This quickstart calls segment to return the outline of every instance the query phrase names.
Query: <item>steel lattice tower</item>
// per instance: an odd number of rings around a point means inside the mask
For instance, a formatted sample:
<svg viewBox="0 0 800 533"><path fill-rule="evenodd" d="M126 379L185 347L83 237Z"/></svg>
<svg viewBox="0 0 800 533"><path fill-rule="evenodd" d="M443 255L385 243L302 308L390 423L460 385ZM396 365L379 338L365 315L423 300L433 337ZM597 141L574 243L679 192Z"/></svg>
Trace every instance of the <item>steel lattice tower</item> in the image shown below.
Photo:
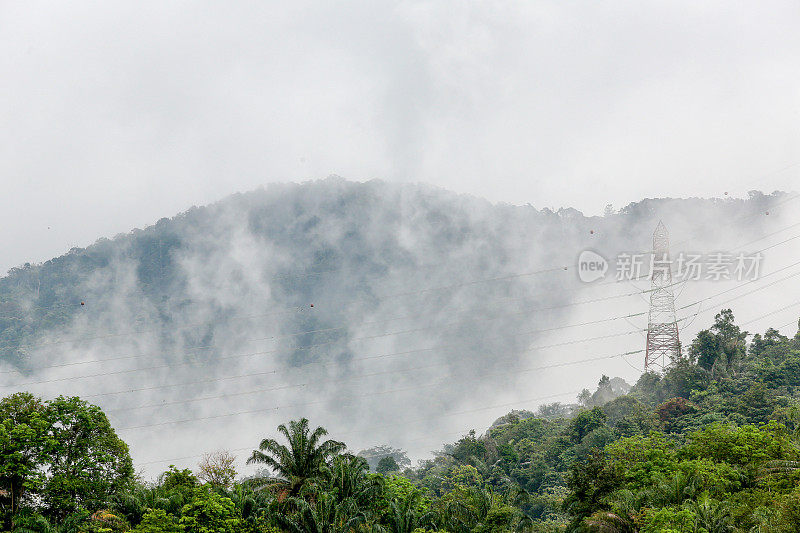
<svg viewBox="0 0 800 533"><path fill-rule="evenodd" d="M660 221L653 235L651 287L650 303L645 361L645 371L654 366L662 369L670 362L680 357L680 349L679 335L676 318L670 257L669 253L669 236L664 223Z"/></svg>

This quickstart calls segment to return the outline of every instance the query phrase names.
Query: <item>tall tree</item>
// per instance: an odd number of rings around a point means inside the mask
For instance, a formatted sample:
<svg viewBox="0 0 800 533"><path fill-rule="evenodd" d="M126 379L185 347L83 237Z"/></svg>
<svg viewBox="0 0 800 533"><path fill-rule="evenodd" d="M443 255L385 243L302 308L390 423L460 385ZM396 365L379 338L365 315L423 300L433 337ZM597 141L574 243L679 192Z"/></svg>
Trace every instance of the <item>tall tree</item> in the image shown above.
<svg viewBox="0 0 800 533"><path fill-rule="evenodd" d="M326 492L320 492L313 505L300 498L291 498L291 503L298 509L297 513L290 515L278 514L276 519L281 528L290 533L352 533L358 526L364 522L364 514L359 511L354 501L348 499L341 502L336 499L334 495Z"/></svg>
<svg viewBox="0 0 800 533"><path fill-rule="evenodd" d="M307 418L302 418L298 421L291 421L288 428L283 423L276 429L288 440L288 446L279 443L276 439L268 438L261 441L258 450L254 450L247 462L263 464L269 467L277 474L276 485L281 488L285 496L296 497L308 481L319 477L325 464L345 449L345 443L333 440L319 441L329 433L324 428L318 427L311 432Z"/></svg>
<svg viewBox="0 0 800 533"><path fill-rule="evenodd" d="M325 469L324 490L334 492L340 502L350 498L361 507L368 507L382 491L381 477L369 475L369 467L367 462L364 458L348 454L344 454L336 457L332 460L330 466Z"/></svg>
<svg viewBox="0 0 800 533"><path fill-rule="evenodd" d="M437 517L433 512L420 510L421 492L415 491L402 500L393 499L389 504L389 510L385 518L386 526L382 530L388 533L411 533L416 530L421 529L427 526L432 526Z"/></svg>
<svg viewBox="0 0 800 533"><path fill-rule="evenodd" d="M215 487L219 487L228 489L232 486L237 474L235 468L236 457L226 450L218 450L213 452L203 454L198 466L198 476L199 478Z"/></svg>
<svg viewBox="0 0 800 533"><path fill-rule="evenodd" d="M8 517L12 516L17 512L28 493L38 491L44 482L45 478L41 467L47 460L49 422L44 404L40 400L29 393L17 393L0 400L0 494L0 502L9 510Z"/></svg>
<svg viewBox="0 0 800 533"><path fill-rule="evenodd" d="M733 314L730 309L724 309L715 316L715 324L708 330L701 330L689 348L690 361L697 361L698 365L710 371L720 368L728 372L732 372L743 359L746 353L746 342L747 332L742 330L735 324Z"/></svg>
<svg viewBox="0 0 800 533"><path fill-rule="evenodd" d="M59 519L81 508L100 509L110 501L112 494L119 491L133 477L133 469L127 446L116 434L101 409L75 397L59 397L47 404L48 417L50 421L51 445L48 450L48 481L43 492L44 500L48 507L47 514Z"/></svg>

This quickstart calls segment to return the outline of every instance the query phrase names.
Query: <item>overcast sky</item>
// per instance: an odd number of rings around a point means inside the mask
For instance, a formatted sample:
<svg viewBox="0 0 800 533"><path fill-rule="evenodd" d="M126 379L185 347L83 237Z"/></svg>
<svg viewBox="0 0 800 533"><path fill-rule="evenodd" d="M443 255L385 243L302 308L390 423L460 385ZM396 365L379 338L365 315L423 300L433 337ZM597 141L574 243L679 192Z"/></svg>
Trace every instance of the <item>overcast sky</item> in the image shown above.
<svg viewBox="0 0 800 533"><path fill-rule="evenodd" d="M292 2L0 2L0 244L0 270L28 261L39 261L188 208L274 181L296 181L336 174L358 180L420 181L498 201L554 207L571 206L596 214L609 202L618 207L645 197L742 195L749 189L795 188L799 174L800 148L800 4L796 2L421 2Z"/></svg>

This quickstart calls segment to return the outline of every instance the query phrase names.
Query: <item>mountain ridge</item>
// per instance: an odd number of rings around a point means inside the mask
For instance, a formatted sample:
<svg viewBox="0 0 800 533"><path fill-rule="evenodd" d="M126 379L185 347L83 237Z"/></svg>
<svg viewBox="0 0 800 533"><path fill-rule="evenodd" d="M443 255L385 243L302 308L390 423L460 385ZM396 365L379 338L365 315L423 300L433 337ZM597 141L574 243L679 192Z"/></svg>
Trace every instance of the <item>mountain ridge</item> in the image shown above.
<svg viewBox="0 0 800 533"><path fill-rule="evenodd" d="M576 210L553 210L498 204L425 186L351 182L336 178L301 184L277 185L199 207L40 264L16 269L0 280L0 386L9 391L32 387L40 394L96 395L124 428L261 409L264 402L275 407L310 403L332 425L366 435L365 427L385 427L384 443L399 437L401 424L389 427L385 419L410 420L443 409L469 409L493 397L492 403L565 392L550 371L523 374L514 370L631 351L639 345L623 321L581 328L580 338L613 337L592 344L578 343L566 324L629 314L647 304L636 298L589 305L583 293L631 291L625 284L595 285L581 283L573 267L581 250L592 249L610 258L619 252L648 249L656 220L664 219L677 242L688 240L699 250L717 250L765 235L779 225L784 195L754 195L748 200L649 200L606 216L585 217ZM569 366L573 382L587 384L597 379L586 363ZM174 446L197 439L198 423L176 428ZM402 392L440 381L451 385L431 388L425 396ZM417 428L422 435L448 431L432 421ZM135 450L148 450L147 435L130 441ZM625 366L611 367L605 372L629 378ZM376 401L353 402L364 393ZM164 404L162 409L129 408Z"/></svg>

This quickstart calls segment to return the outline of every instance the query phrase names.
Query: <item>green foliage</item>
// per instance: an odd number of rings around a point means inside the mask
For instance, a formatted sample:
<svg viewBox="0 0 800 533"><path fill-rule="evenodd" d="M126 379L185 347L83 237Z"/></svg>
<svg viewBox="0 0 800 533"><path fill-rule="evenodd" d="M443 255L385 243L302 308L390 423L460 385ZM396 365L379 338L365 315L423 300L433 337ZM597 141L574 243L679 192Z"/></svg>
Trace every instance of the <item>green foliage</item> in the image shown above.
<svg viewBox="0 0 800 533"><path fill-rule="evenodd" d="M45 517L29 508L24 508L14 518L14 522L13 533L86 533L92 529L90 522L90 516L88 512L83 512L75 513L66 517L58 523L52 523Z"/></svg>
<svg viewBox="0 0 800 533"><path fill-rule="evenodd" d="M699 333L684 358L677 359L661 373L644 373L631 390L618 378L601 377L596 392L582 395L584 407L553 405L535 411L514 411L498 419L483 436L473 430L412 469L403 451L384 445L361 457L344 453L344 443L323 439L328 433L302 419L277 427L282 439L265 438L248 461L267 466L275 475L235 481L231 456L222 454L223 461L201 461L199 474L172 466L151 484L134 479L126 445L116 437L101 410L74 397L43 402L28 394L15 394L0 401L0 496L6 528L15 531L105 533L131 531L143 533L363 533L500 533L516 531L728 532L739 531L799 532L800 526L800 340L769 330L745 347L746 334L737 327L729 310L721 311L712 327Z"/></svg>
<svg viewBox="0 0 800 533"><path fill-rule="evenodd" d="M746 332L742 332L739 327L735 325L731 309L725 309L715 316L715 322L711 329L700 331L690 347L689 354L692 361L696 361L700 368L717 373L731 373L742 361L746 352Z"/></svg>
<svg viewBox="0 0 800 533"><path fill-rule="evenodd" d="M326 492L320 492L313 504L304 499L290 498L289 502L296 508L296 512L289 514L281 514L276 517L279 525L282 529L290 533L350 533L360 524L364 521L364 517L353 500L349 499L338 501L333 494Z"/></svg>
<svg viewBox="0 0 800 533"><path fill-rule="evenodd" d="M120 490L133 474L133 469L127 446L114 432L104 413L97 407L77 398L59 397L47 404L52 446L48 447L48 481L43 490L42 495L50 513L58 519L82 508L91 509L101 507L110 500L112 494Z"/></svg>
<svg viewBox="0 0 800 533"><path fill-rule="evenodd" d="M605 499L615 491L622 488L624 479L624 471L601 452L595 452L583 460L574 464L570 470L567 480L567 486L570 491L570 496L564 500L564 508L573 518L572 526L578 526L586 518L598 511L606 508Z"/></svg>
<svg viewBox="0 0 800 533"><path fill-rule="evenodd" d="M670 398L678 397L680 398L689 399L695 391L702 391L706 389L710 382L710 375L708 371L702 367L693 365L686 359L680 359L675 362L664 375L661 385L662 394Z"/></svg>
<svg viewBox="0 0 800 533"><path fill-rule="evenodd" d="M721 354L721 349L718 338L709 330L701 330L689 348L690 359L697 361L698 366L703 369L710 371Z"/></svg>
<svg viewBox="0 0 800 533"><path fill-rule="evenodd" d="M324 470L321 485L326 490L334 492L339 501L352 500L362 508L369 507L384 490L384 480L382 476L369 474L369 465L363 458L347 454L343 454L333 458Z"/></svg>
<svg viewBox="0 0 800 533"><path fill-rule="evenodd" d="M51 424L44 404L30 393L18 393L0 400L0 489L4 494L4 507L8 506L9 514L4 517L6 521L21 508L28 496L37 493L45 483L46 477L43 469L48 459L48 452L54 445L50 432Z"/></svg>
<svg viewBox="0 0 800 533"><path fill-rule="evenodd" d="M161 475L161 485L163 489L168 491L175 490L182 492L187 492L192 493L195 488L199 486L199 479L194 475L190 469L185 469L179 470L174 465L170 465L169 469Z"/></svg>
<svg viewBox="0 0 800 533"><path fill-rule="evenodd" d="M199 494L189 503L182 508L179 524L185 533L234 533L240 521L235 512L235 505L231 499L212 492L211 493Z"/></svg>
<svg viewBox="0 0 800 533"><path fill-rule="evenodd" d="M436 518L434 513L426 510L422 500L421 492L417 490L406 495L402 499L392 498L389 503L388 511L383 517L384 530L391 533L411 533L427 526L433 526Z"/></svg>
<svg viewBox="0 0 800 533"><path fill-rule="evenodd" d="M133 530L136 533L180 533L184 531L184 526L177 523L174 517L168 514L162 509L150 509L145 514L141 521Z"/></svg>
<svg viewBox="0 0 800 533"><path fill-rule="evenodd" d="M485 459L487 450L485 445L481 440L477 438L474 430L471 430L468 435L464 436L456 443L451 453L452 457L457 461L462 463L471 464L477 461L482 461Z"/></svg>
<svg viewBox="0 0 800 533"><path fill-rule="evenodd" d="M682 455L689 458L707 458L722 463L746 467L760 464L768 460L785 457L793 448L788 439L786 428L782 425L775 422L771 422L766 425L759 427L748 425L741 427L736 427L732 425L715 423L706 429L689 434L686 446L682 450Z"/></svg>
<svg viewBox="0 0 800 533"><path fill-rule="evenodd" d="M678 507L664 507L656 509L654 508L647 509L642 519L641 533L681 533L687 531L693 531L697 522L697 517L691 510Z"/></svg>
<svg viewBox="0 0 800 533"><path fill-rule="evenodd" d="M44 402L27 393L18 393L0 400L0 460L0 491L8 496L1 500L3 521L9 525L23 504L42 502L36 510L47 519L62 523L68 516L82 513L85 509L102 510L132 478L133 470L126 444L117 437L103 412L97 407L77 398L59 397L51 401Z"/></svg>
<svg viewBox="0 0 800 533"><path fill-rule="evenodd" d="M345 447L344 443L332 440L320 441L328 432L320 426L311 432L307 419L303 418L298 421L291 421L288 428L282 424L277 429L288 441L288 446L280 444L277 440L269 438L262 440L258 450L254 450L247 463L263 464L273 469L279 476L275 481L275 486L289 497L296 497L308 481L313 480L319 477L326 462L341 452Z"/></svg>
<svg viewBox="0 0 800 533"><path fill-rule="evenodd" d="M604 426L607 419L606 415L600 407L596 407L590 410L580 412L572 421L570 427L571 431L569 436L574 443L580 443L590 432L595 430Z"/></svg>
<svg viewBox="0 0 800 533"><path fill-rule="evenodd" d="M385 478L384 485L384 494L387 501L396 500L400 500L405 501L414 496L421 491L418 486L411 480L402 476L393 475ZM430 502L424 497L416 498L416 500L421 509L430 507Z"/></svg>
<svg viewBox="0 0 800 533"><path fill-rule="evenodd" d="M400 468L393 456L388 456L382 458L377 465L376 471L381 474L386 474L392 472L398 472Z"/></svg>

